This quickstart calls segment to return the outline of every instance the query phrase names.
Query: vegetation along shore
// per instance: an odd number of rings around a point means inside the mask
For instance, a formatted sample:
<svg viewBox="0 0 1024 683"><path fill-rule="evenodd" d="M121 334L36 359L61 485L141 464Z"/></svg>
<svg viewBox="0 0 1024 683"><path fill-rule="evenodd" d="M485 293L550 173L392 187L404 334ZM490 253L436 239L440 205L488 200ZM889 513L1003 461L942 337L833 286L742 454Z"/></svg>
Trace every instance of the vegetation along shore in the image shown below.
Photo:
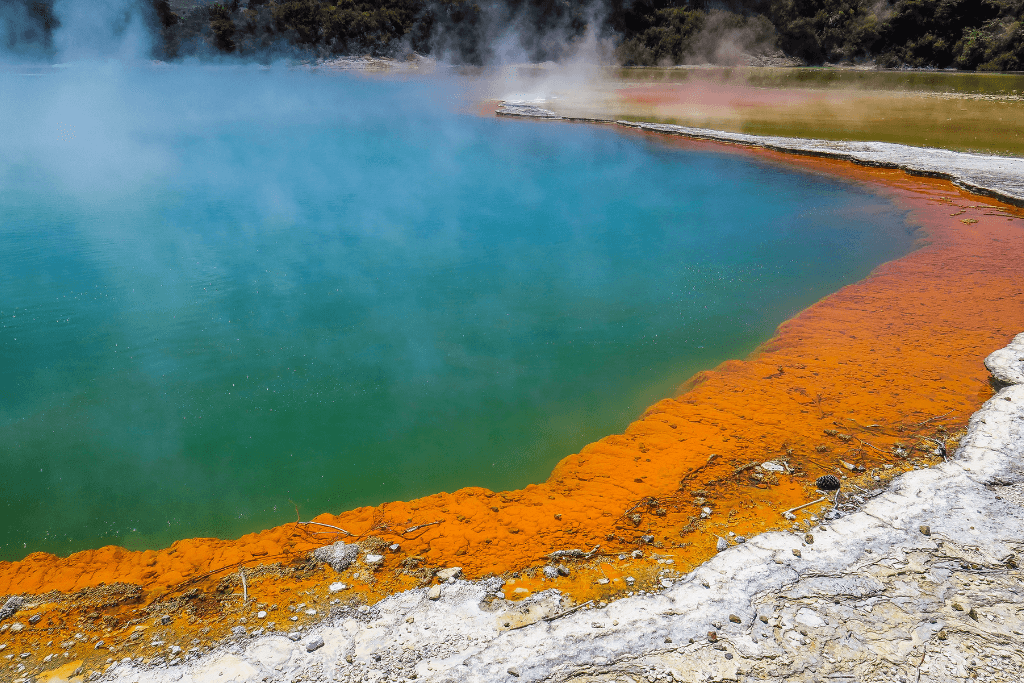
<svg viewBox="0 0 1024 683"><path fill-rule="evenodd" d="M720 2L663 0L590 2L586 0L496 0L473 2L462 0L246 0L145 0L145 20L154 31L153 57L166 60L192 56L239 55L244 57L368 55L399 57L415 52L459 64L486 64L512 60L539 62L564 58L576 49L575 43L589 33L607 43L608 61L626 65L721 64L872 64L887 68L920 68L1001 71L1024 70L1024 7L1019 0L902 0L878 2L863 0L724 0ZM54 55L53 34L60 24L52 0L15 0L5 27L8 52L30 56ZM120 30L127 31L131 19L126 13Z"/></svg>

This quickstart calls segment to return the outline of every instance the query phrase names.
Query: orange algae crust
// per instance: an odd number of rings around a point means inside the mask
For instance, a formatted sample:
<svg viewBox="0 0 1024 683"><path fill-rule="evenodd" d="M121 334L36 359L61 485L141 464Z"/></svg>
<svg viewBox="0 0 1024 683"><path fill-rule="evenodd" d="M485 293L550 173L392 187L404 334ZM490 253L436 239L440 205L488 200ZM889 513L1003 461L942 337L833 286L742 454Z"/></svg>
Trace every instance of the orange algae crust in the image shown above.
<svg viewBox="0 0 1024 683"><path fill-rule="evenodd" d="M0 594L29 596L30 604L15 616L24 629L0 634L13 652L61 653L40 671L82 659L86 673L110 657L174 658L149 642L209 645L239 625L287 630L322 617L334 605L373 603L395 592L434 583L437 569L458 565L468 579L503 574L505 597L515 599L556 587L578 602L613 598L628 591L654 587L666 571L684 572L715 554L717 542L793 525L782 513L819 497L813 481L828 472L866 489L880 487L901 471L938 462L934 444L945 440L951 451L968 418L992 393L982 359L1024 328L1024 211L957 190L951 183L834 161L726 146L773 162L866 182L909 211L910 224L924 226L918 249L818 302L779 327L777 334L747 359L730 361L693 377L676 396L655 403L622 434L611 435L563 459L544 483L498 494L478 487L316 517L311 523L293 523L233 540L185 539L161 551L132 552L112 546L62 558L37 552L18 562L0 562ZM337 540L353 541L384 558L372 567L361 560L340 574L309 561L309 550ZM549 579L538 568L547 563L567 565L570 575ZM724 149L720 144L661 138L672 145ZM797 512L802 522L822 512L821 504ZM549 554L573 549L583 556L549 558ZM345 583L344 590L329 592L331 582Z"/></svg>

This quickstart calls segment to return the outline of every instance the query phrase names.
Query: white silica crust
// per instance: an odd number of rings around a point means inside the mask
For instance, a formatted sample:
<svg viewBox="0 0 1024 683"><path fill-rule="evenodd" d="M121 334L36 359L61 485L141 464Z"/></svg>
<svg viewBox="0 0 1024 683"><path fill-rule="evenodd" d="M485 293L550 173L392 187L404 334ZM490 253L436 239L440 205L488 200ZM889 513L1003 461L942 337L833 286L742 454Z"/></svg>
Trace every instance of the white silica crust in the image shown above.
<svg viewBox="0 0 1024 683"><path fill-rule="evenodd" d="M987 357L985 361L986 366L998 383L1003 385L1024 384L1024 332L1016 336L1008 346L994 352Z"/></svg>
<svg viewBox="0 0 1024 683"><path fill-rule="evenodd" d="M1017 682L1024 669L1024 616L1020 608L1024 588L1017 562L1024 562L1024 383L1003 388L975 414L955 456L937 467L905 473L856 512L814 530L811 545L801 535L771 531L729 548L658 593L631 597L569 613L559 593L547 590L515 604L496 597L500 582L450 581L432 601L424 588L395 595L366 610L342 609L294 642L282 634L236 637L216 650L164 668L143 668L131 662L115 663L102 678L136 683L262 681L419 681L492 683L496 681L960 681L968 679Z"/></svg>

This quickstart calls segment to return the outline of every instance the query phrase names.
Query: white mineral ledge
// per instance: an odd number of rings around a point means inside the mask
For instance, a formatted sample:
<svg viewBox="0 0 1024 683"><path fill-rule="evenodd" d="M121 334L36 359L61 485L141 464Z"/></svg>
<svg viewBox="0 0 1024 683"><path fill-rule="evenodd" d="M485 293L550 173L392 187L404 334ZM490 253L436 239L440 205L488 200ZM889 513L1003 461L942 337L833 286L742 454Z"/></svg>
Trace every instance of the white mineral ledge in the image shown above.
<svg viewBox="0 0 1024 683"><path fill-rule="evenodd" d="M815 530L813 544L804 545L802 535L767 532L724 551L657 594L624 598L600 608L591 606L550 621L541 618L563 613L558 592L546 591L514 604L495 597L499 583L455 580L443 586L438 600L428 600L427 589L412 590L390 597L366 611L337 610L295 643L283 634L233 638L214 651L165 668L143 668L131 662L116 663L100 679L133 682L228 683L234 681L429 681L433 682L590 681L904 681L1010 681L1017 683L1024 669L1024 588L1018 564L1024 551L1024 383L1013 373L1004 376L1016 382L1002 389L972 417L966 437L950 460L936 467L905 473L858 511L829 523L826 531ZM1009 364L1020 363L1023 334L1010 347ZM1002 367L1003 350L990 357L990 367Z"/></svg>
<svg viewBox="0 0 1024 683"><path fill-rule="evenodd" d="M618 120L565 117L552 110L540 107L544 102L528 102L505 100L497 108L495 113L501 116L605 123L683 137L760 147L784 152L848 160L862 165L902 169L914 174L946 179L966 190L995 198L1019 206L1024 206L1024 158L968 153L932 148L924 148L894 143L827 140L756 135L677 125Z"/></svg>

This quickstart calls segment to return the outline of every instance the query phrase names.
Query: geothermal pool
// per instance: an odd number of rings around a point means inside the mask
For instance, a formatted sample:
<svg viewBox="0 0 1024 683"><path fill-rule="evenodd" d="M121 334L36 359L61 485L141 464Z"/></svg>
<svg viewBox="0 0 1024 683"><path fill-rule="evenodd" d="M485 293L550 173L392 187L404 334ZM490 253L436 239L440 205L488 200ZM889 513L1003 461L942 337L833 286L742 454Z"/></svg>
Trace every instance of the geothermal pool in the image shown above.
<svg viewBox="0 0 1024 683"><path fill-rule="evenodd" d="M317 514L470 486L504 490L543 480L558 460L626 424L697 371L749 353L788 316L913 247L913 225L885 199L863 186L736 155L678 149L652 139L598 127L501 120L467 114L475 84L455 79L388 80L239 67L134 67L96 65L33 73L0 72L0 411L0 559L18 559L33 551L67 552L112 543L132 548L159 547L186 536L230 537L289 521Z"/></svg>

